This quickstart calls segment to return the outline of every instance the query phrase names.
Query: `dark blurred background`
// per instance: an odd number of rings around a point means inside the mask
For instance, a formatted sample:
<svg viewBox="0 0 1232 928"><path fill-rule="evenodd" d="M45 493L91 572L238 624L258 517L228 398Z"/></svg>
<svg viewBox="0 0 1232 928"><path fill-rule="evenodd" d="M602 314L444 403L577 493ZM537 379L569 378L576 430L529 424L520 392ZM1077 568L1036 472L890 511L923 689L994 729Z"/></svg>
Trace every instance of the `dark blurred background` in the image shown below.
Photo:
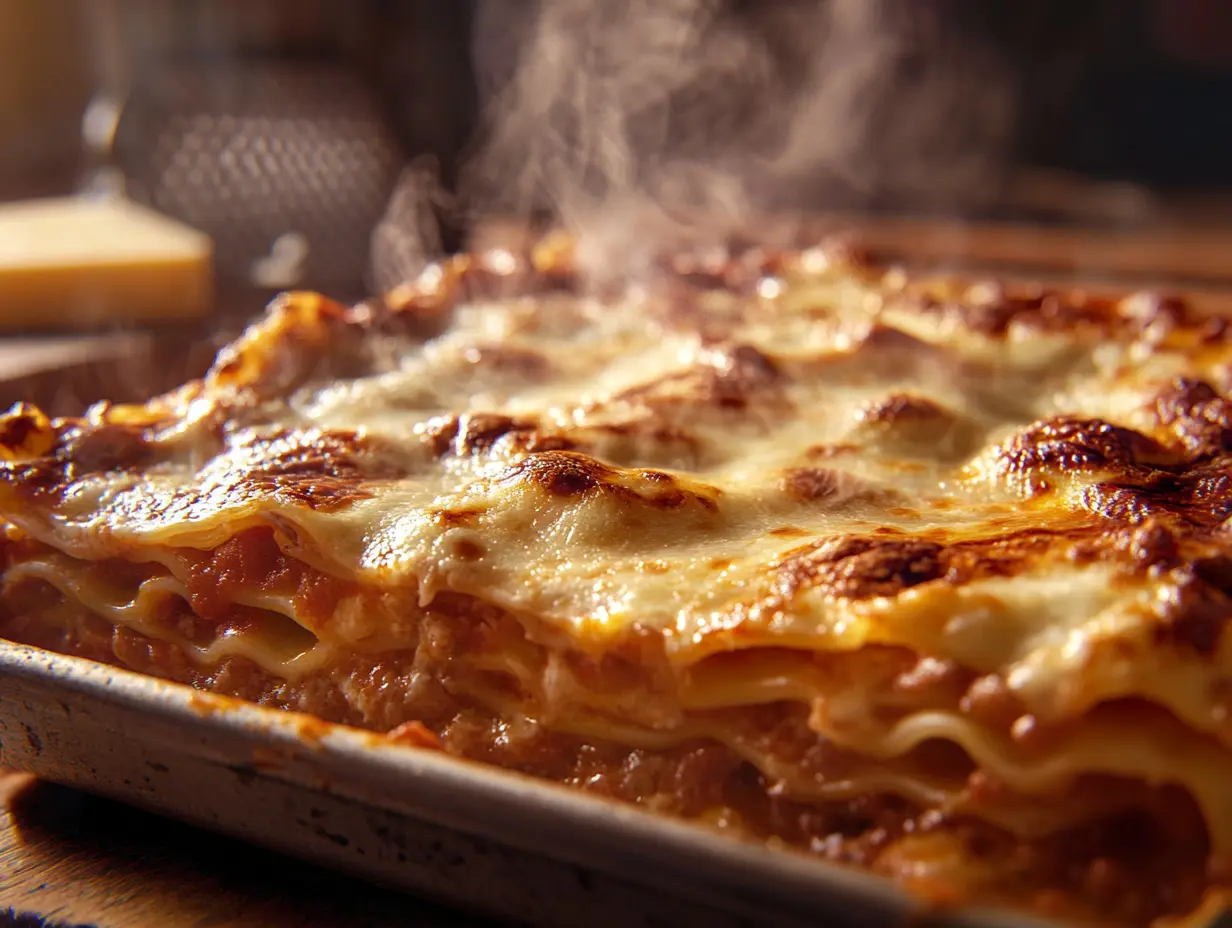
<svg viewBox="0 0 1232 928"><path fill-rule="evenodd" d="M220 276L244 277L287 227L307 236L320 258L313 282L347 295L372 283L363 254L407 164L419 166L452 187L485 100L508 79L537 4L529 0L0 0L0 200L72 191L107 164L124 176L129 194L215 235ZM1016 115L1007 168L1043 170L1090 180L1127 182L1178 193L1232 189L1232 7L1224 0L1036 0L1008 3L974 0L866 0L884 9L905 9L992 49L1004 65ZM783 10L826 0L728 0L750 29L764 28ZM91 138L82 144L83 112L109 94L119 108L95 107ZM376 244L398 266L398 250L417 247L395 237ZM457 247L463 231L447 222L439 247ZM439 214L434 202L403 204L403 213ZM982 210L1031 210L1018 198ZM926 55L936 31L920 30L921 54ZM298 240L279 244L293 253Z"/></svg>
<svg viewBox="0 0 1232 928"><path fill-rule="evenodd" d="M1169 188L1197 188L1232 185L1232 5L1221 0L1032 0L1015 4L957 3L976 25L993 35L1021 74L1018 91L1021 113L1016 150L1022 162Z"/></svg>

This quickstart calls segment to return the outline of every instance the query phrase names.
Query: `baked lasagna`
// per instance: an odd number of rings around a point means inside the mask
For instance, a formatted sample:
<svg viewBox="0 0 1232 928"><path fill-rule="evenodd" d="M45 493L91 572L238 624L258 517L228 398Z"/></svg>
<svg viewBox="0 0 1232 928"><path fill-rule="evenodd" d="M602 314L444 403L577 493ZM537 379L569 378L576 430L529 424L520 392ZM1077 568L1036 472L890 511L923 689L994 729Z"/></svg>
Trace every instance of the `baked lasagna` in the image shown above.
<svg viewBox="0 0 1232 928"><path fill-rule="evenodd" d="M702 822L717 830L885 874L934 901L996 900L1067 918L1160 926L1216 906L1232 880L1232 525L1232 338L1224 321L1155 295L1112 297L972 280L922 279L872 266L838 244L771 253L751 247L679 254L629 286L582 289L566 243L547 241L524 253L498 250L447 259L382 301L348 307L311 293L288 293L219 356L207 376L141 405L97 404L78 418L54 419L25 404L0 418L0 632L5 638L370 730L410 734L443 750Z"/></svg>

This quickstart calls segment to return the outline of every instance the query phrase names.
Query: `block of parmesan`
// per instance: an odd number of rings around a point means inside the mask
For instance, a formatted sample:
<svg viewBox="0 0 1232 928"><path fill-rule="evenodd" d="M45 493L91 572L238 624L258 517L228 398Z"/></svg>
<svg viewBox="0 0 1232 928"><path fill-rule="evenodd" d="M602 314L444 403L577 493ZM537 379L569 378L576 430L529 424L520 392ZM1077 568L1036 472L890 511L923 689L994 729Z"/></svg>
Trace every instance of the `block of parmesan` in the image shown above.
<svg viewBox="0 0 1232 928"><path fill-rule="evenodd" d="M208 236L181 223L125 200L69 198L0 203L0 329L81 329L128 322L169 321L197 318L208 311L212 300L212 246Z"/></svg>

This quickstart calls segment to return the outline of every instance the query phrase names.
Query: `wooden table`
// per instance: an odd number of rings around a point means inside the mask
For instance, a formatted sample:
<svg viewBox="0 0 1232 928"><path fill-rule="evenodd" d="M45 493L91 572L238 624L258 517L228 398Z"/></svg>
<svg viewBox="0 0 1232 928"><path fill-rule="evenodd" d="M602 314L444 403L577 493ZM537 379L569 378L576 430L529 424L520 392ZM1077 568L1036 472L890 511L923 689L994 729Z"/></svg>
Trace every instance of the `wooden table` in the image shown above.
<svg viewBox="0 0 1232 928"><path fill-rule="evenodd" d="M479 928L493 923L450 911L400 893L389 891L263 850L98 798L41 782L23 774L0 772L0 923L21 923L18 918L46 919L49 927L93 925L106 928L337 928L342 926L444 928Z"/></svg>

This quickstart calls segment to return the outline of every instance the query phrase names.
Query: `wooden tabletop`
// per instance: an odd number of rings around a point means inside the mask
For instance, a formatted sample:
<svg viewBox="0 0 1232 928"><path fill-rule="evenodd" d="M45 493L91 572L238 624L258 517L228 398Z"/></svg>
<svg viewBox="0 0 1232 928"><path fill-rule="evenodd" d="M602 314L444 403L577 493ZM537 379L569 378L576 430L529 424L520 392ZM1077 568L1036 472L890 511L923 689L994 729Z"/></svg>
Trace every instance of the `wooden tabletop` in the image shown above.
<svg viewBox="0 0 1232 928"><path fill-rule="evenodd" d="M93 796L34 780L23 774L0 772L0 926L19 917L45 920L50 927L92 925L107 928L334 928L341 926L445 928L479 928L492 923L387 890Z"/></svg>

